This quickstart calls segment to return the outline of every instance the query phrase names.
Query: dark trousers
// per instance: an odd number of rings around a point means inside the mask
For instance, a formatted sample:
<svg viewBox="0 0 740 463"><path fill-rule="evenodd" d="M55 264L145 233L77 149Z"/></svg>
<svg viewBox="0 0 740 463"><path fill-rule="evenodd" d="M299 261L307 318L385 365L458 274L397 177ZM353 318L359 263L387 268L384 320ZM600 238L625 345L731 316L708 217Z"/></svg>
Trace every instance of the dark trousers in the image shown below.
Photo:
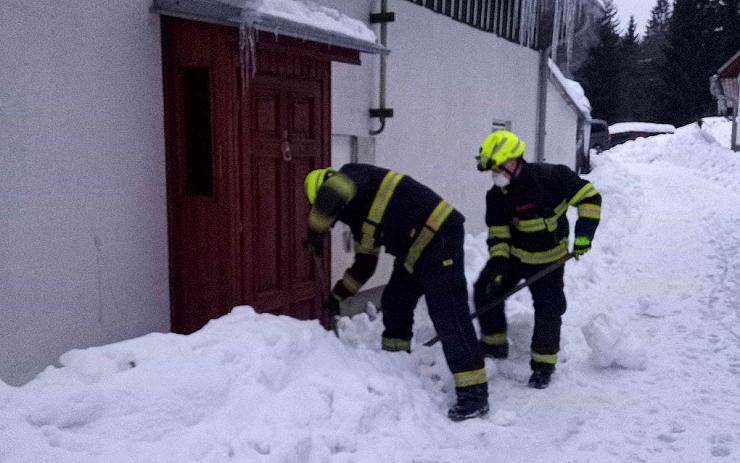
<svg viewBox="0 0 740 463"><path fill-rule="evenodd" d="M462 224L441 230L427 246L415 266L413 274L404 269L402 258L397 259L390 279L383 293L381 303L385 329L383 337L408 340L412 339L413 313L420 297L425 296L430 316L441 342L448 366L453 373L482 369L484 362L469 310L467 286L464 271L464 230Z"/></svg>
<svg viewBox="0 0 740 463"><path fill-rule="evenodd" d="M564 293L564 266L557 269L529 286L533 301L535 315L533 336L531 346L532 351L541 354L558 354L560 341L561 319L566 310L566 299ZM504 279L502 286L489 297L485 296L485 287L488 282L479 280L474 286L474 299L476 310L480 310L484 305L507 292L517 285L521 279L525 279L544 269L546 265L538 266L521 264L517 259L512 259L509 272ZM505 332L507 328L504 302L479 316L482 334L488 334Z"/></svg>

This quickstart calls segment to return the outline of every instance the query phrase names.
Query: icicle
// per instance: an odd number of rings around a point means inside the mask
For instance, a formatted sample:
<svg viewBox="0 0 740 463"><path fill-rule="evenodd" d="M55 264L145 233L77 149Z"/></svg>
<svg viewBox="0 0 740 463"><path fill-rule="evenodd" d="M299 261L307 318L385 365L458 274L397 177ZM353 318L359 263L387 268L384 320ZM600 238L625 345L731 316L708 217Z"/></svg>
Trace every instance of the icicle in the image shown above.
<svg viewBox="0 0 740 463"><path fill-rule="evenodd" d="M563 2L566 0L555 0L554 12L553 25L552 35L551 50L551 60L557 64L557 57L558 49L560 41L561 25L561 19L563 12Z"/></svg>
<svg viewBox="0 0 740 463"><path fill-rule="evenodd" d="M534 37L538 19L537 17L536 0L522 0L521 6L520 27L519 26L520 34L519 40L521 45L529 47L534 44Z"/></svg>
<svg viewBox="0 0 740 463"><path fill-rule="evenodd" d="M573 53L573 46L575 34L577 16L578 2L577 0L567 0L564 17L565 21L566 58L566 69L569 71Z"/></svg>
<svg viewBox="0 0 740 463"><path fill-rule="evenodd" d="M244 89L249 88L249 83L256 73L256 40L257 36L256 31L252 23L243 16L239 29L240 33L240 58L242 85Z"/></svg>

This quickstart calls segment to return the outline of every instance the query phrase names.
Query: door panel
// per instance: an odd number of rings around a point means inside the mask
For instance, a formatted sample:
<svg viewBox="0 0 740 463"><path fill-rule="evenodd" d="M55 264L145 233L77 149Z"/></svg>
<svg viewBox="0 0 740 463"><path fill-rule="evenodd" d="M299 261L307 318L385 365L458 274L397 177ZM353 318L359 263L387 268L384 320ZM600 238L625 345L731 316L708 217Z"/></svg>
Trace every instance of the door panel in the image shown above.
<svg viewBox="0 0 740 463"><path fill-rule="evenodd" d="M328 288L326 281L329 268L322 268L322 278L318 278L312 261L302 247L307 225L308 204L303 191L303 178L312 169L326 165L324 130L328 130L321 116L325 95L321 80L258 74L253 83L254 111L258 120L253 121L254 161L258 166L255 197L259 198L259 224L270 223L270 227L261 226L254 232L254 247L260 247L259 271L255 276L255 300L262 310L277 313L288 313L299 318L321 318L321 299ZM277 75L296 68L283 66L277 69ZM264 120L276 121L278 130ZM263 208L267 203L275 206ZM317 289L322 283L326 288Z"/></svg>
<svg viewBox="0 0 740 463"><path fill-rule="evenodd" d="M173 331L187 333L198 329L209 320L226 314L238 302L238 218L235 199L235 182L231 173L235 159L236 141L234 102L236 89L233 54L239 49L230 28L165 19L163 23L165 54L168 195L172 314Z"/></svg>

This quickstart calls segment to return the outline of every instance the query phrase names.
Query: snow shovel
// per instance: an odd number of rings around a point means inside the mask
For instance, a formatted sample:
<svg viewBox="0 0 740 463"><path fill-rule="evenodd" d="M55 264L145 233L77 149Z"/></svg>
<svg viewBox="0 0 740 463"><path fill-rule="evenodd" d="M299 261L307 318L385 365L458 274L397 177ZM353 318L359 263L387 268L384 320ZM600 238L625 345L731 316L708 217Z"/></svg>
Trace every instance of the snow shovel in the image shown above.
<svg viewBox="0 0 740 463"><path fill-rule="evenodd" d="M570 259L576 256L572 253L569 254L547 266L539 272L531 276L524 281L513 288L503 295L483 306L478 311L474 311L471 315L471 319L474 319L487 312L503 302L511 296L524 288L529 286L540 279L562 266ZM424 346L433 346L440 338L437 336L424 343Z"/></svg>
<svg viewBox="0 0 740 463"><path fill-rule="evenodd" d="M326 282L324 275L320 255L312 253L314 264L314 270L317 276L317 283L319 287L319 293L321 298L322 308L324 308L324 305L327 301L324 300L325 291L327 287ZM334 333L339 338L336 316L331 316L328 322L329 323L329 327Z"/></svg>

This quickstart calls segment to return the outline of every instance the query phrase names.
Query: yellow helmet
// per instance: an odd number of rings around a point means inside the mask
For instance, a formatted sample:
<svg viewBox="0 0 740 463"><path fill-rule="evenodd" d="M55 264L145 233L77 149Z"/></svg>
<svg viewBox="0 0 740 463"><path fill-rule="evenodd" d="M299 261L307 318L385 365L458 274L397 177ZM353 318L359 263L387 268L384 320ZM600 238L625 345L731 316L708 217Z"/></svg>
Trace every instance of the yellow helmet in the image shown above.
<svg viewBox="0 0 740 463"><path fill-rule="evenodd" d="M522 157L526 144L514 133L507 130L496 130L485 138L481 144L478 158L478 169L482 171L494 168L498 168L509 160Z"/></svg>
<svg viewBox="0 0 740 463"><path fill-rule="evenodd" d="M330 168L314 169L305 177L304 183L306 195L310 204L314 204L319 188L322 186L326 179L328 174L332 174L336 172L334 169Z"/></svg>

